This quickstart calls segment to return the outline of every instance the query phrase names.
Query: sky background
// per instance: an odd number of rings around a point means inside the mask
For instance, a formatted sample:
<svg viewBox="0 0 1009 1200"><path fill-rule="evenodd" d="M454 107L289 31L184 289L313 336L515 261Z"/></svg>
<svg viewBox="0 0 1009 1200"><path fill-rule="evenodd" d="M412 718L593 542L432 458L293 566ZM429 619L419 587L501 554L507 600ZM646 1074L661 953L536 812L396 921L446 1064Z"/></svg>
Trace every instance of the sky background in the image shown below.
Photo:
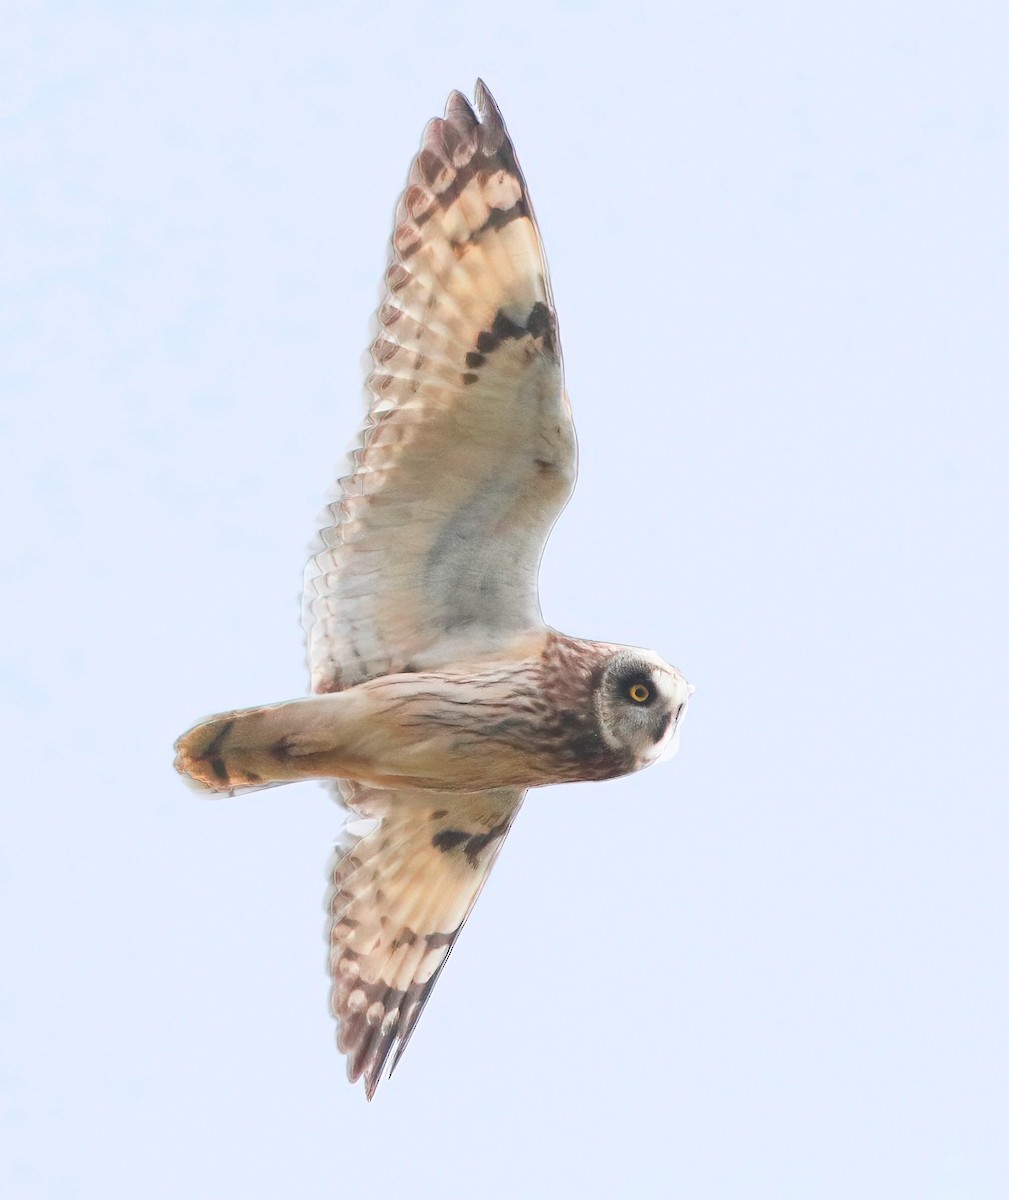
<svg viewBox="0 0 1009 1200"><path fill-rule="evenodd" d="M1007 484L1009 345L1009 21L1003 3L528 3L5 3L0 41L0 612L0 708L7 779L0 811L0 1193L20 1198L669 1197L787 1200L1003 1200L1009 1192L1009 887ZM541 579L545 618L568 633L655 647L697 685L678 758L629 779L532 793L399 1069L370 1106L346 1084L327 1008L322 900L340 814L317 784L209 804L173 774L172 740L203 713L297 696L306 685L297 591L317 515L362 417L361 366L397 195L425 121L482 74L501 104L530 185L550 261L581 452L580 485L549 546Z"/></svg>

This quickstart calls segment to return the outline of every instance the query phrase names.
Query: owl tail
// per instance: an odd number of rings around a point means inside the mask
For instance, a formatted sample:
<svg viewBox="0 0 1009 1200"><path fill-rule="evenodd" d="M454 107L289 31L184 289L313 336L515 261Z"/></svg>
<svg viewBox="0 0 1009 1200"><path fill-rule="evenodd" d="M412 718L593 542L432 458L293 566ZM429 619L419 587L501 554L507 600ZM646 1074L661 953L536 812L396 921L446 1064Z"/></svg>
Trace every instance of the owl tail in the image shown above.
<svg viewBox="0 0 1009 1200"><path fill-rule="evenodd" d="M348 760L348 724L339 693L219 714L196 725L176 741L175 768L199 791L229 794L300 780L355 775L355 764Z"/></svg>

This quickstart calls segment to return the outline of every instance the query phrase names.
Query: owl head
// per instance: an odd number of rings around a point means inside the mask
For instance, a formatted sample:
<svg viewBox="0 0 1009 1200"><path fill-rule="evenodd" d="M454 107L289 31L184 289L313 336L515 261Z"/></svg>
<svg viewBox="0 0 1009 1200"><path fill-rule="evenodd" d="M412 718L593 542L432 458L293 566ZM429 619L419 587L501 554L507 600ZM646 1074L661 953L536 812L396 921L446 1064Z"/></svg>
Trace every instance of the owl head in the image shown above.
<svg viewBox="0 0 1009 1200"><path fill-rule="evenodd" d="M631 759L630 771L638 770L661 758L674 754L678 744L678 727L693 689L680 672L649 650L627 647L614 647L613 653L602 669L593 696L600 734L610 749Z"/></svg>

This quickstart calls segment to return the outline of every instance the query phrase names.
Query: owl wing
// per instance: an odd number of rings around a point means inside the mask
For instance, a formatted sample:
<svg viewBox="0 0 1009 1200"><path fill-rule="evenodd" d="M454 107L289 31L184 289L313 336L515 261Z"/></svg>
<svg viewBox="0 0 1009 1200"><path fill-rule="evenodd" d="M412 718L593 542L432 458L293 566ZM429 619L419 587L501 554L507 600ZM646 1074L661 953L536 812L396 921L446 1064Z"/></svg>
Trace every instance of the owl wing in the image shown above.
<svg viewBox="0 0 1009 1200"><path fill-rule="evenodd" d="M328 692L407 667L437 667L468 652L494 651L524 631L543 629L537 594L538 565L547 536L573 488L576 451L545 257L527 189L499 111L483 83L477 82L476 110L456 91L447 102L446 115L429 123L396 212L391 257L372 355L370 412L349 476L343 479L306 574L305 617L313 691Z"/></svg>
<svg viewBox="0 0 1009 1200"><path fill-rule="evenodd" d="M474 794L391 791L342 781L340 786L347 804L363 817L379 820L375 830L358 837L351 822L337 853L328 904L332 1008L338 1023L338 1046L347 1056L348 1077L353 1082L363 1075L367 1096L371 1100L391 1053L394 1070L460 930L476 900L524 796L524 791L508 788Z"/></svg>

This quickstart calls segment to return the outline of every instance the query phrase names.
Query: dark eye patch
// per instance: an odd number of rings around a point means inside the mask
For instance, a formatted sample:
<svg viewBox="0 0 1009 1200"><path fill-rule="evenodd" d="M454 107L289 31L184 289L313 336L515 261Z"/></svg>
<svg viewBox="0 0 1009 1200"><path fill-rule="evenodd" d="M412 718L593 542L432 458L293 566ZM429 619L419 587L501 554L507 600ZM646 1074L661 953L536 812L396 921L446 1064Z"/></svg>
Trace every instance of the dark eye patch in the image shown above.
<svg viewBox="0 0 1009 1200"><path fill-rule="evenodd" d="M650 731L655 742L660 742L665 735L672 720L672 714L668 711L659 710L650 717Z"/></svg>

